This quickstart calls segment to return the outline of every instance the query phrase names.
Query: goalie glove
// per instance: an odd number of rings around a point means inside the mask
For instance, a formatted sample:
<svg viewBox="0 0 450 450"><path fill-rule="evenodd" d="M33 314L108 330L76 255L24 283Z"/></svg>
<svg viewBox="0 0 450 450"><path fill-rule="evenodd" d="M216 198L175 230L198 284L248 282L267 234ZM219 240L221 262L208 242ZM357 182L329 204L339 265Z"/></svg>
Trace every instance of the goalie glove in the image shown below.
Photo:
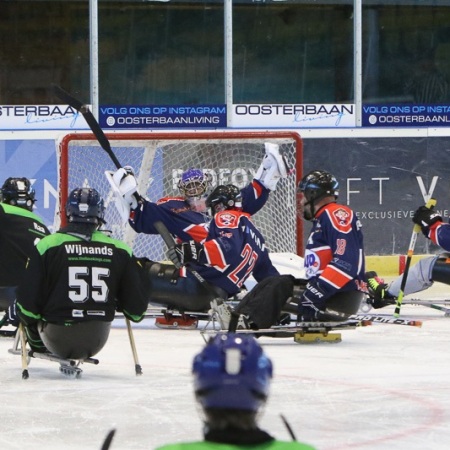
<svg viewBox="0 0 450 450"><path fill-rule="evenodd" d="M255 179L259 180L266 188L275 192L278 181L282 178L286 178L288 174L288 169L284 156L280 153L278 144L269 143L265 143L265 155L261 164L255 176Z"/></svg>
<svg viewBox="0 0 450 450"><path fill-rule="evenodd" d="M191 241L178 244L167 251L167 255L169 259L173 262L176 267L179 267L193 261L198 263L203 253L203 246L195 241L191 240Z"/></svg>
<svg viewBox="0 0 450 450"><path fill-rule="evenodd" d="M137 191L137 182L132 169L129 165L121 168L115 172L109 171L105 171L105 175L112 189L114 196L115 204L124 224L128 221L130 214L130 208L134 210L138 207L141 200L141 198Z"/></svg>
<svg viewBox="0 0 450 450"><path fill-rule="evenodd" d="M136 209L138 205L137 197L138 199L137 190L137 182L131 167L127 166L119 169L112 175L113 180L117 187L125 202L129 204L131 209Z"/></svg>

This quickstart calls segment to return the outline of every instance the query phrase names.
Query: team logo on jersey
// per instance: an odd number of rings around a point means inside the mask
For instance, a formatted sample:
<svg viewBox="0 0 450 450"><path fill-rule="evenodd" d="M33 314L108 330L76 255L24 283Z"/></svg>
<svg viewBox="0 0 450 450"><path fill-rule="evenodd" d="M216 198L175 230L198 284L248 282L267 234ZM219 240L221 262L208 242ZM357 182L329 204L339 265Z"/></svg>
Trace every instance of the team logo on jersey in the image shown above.
<svg viewBox="0 0 450 450"><path fill-rule="evenodd" d="M335 210L333 213L335 217L339 224L344 225L347 223L350 216L350 214L345 210L340 208L340 209Z"/></svg>
<svg viewBox="0 0 450 450"><path fill-rule="evenodd" d="M339 207L329 212L329 216L332 224L334 228L342 232L347 233L351 231L351 225L353 216L351 211L343 207Z"/></svg>
<svg viewBox="0 0 450 450"><path fill-rule="evenodd" d="M216 215L215 219L217 227L236 228L238 224L238 217L236 217L236 215L228 213L229 212L224 211Z"/></svg>

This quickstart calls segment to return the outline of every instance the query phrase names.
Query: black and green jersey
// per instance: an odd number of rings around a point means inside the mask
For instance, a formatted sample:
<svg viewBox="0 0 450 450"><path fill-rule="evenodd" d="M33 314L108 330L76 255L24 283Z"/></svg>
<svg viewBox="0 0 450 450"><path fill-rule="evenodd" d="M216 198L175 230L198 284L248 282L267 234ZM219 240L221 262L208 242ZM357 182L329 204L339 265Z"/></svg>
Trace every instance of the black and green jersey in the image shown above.
<svg viewBox="0 0 450 450"><path fill-rule="evenodd" d="M14 206L8 204L0 203L0 286L17 286L22 280L28 258L35 250L35 246L44 236L51 234L40 217L32 212L20 207Z"/></svg>
<svg viewBox="0 0 450 450"><path fill-rule="evenodd" d="M77 235L67 234L60 231L41 240L36 247L38 253L36 257L31 258L26 274L27 282L20 285L17 292L17 303L20 316L27 324L40 319L54 323L78 322L88 320L113 321L116 309L121 310L130 320L137 321L142 319L148 305L148 298L143 280L143 272L129 247L120 241L110 238L98 230L93 233L89 241Z"/></svg>

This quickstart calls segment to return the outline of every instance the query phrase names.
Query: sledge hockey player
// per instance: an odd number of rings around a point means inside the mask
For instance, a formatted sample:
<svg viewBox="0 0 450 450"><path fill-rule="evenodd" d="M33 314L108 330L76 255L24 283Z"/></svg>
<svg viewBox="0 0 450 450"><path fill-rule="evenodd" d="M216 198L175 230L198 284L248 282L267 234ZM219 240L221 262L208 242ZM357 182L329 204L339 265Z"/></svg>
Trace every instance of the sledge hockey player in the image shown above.
<svg viewBox="0 0 450 450"><path fill-rule="evenodd" d="M411 267L408 273L404 290L405 295L425 290L432 286L435 281L450 285L450 262L449 264L450 252L450 223L444 223L441 216L431 208L424 206L418 208L415 212L412 221L421 227L422 233L435 244L439 246L446 251L438 255L424 258ZM366 301L376 309L395 304L398 296L400 292L403 275L398 277L388 285L388 284L378 277L376 272L372 271L366 273L368 287L370 298Z"/></svg>
<svg viewBox="0 0 450 450"><path fill-rule="evenodd" d="M296 313L299 321L344 321L348 316L357 312L366 290L364 274L364 252L361 225L354 212L348 207L337 203L339 185L335 177L330 173L323 170L314 170L305 175L299 184L298 191L298 208L302 213L305 220L312 221L313 225L307 241L304 259L307 280L299 280L289 275L266 278L255 286L241 301L235 311L244 316L245 321L251 328L258 329L268 328L279 321L282 311Z"/></svg>
<svg viewBox="0 0 450 450"><path fill-rule="evenodd" d="M246 279L252 274L256 280L260 281L267 277L280 274L271 262L264 238L252 222L249 214L242 211L241 202L241 193L235 185L218 185L206 199L206 206L211 209L212 220L209 225L208 235L202 244L192 241L179 244L167 253L170 259L183 265L188 265L188 270L184 269L187 279L195 285L200 284L192 272L196 272L218 293L218 297L225 300L239 292ZM222 302L214 302L213 311L217 312L219 321L223 329L227 329L230 321L230 311ZM203 299L195 298L197 304L204 302L203 306L204 310L210 309L211 293L206 291ZM182 295L177 306L182 310L187 310L187 299Z"/></svg>
<svg viewBox="0 0 450 450"><path fill-rule="evenodd" d="M229 333L216 335L194 359L192 368L195 397L203 412L204 428L204 441L169 444L157 448L157 450L208 449L220 449L225 448L229 450L248 448L254 450L315 450L312 446L296 441L279 441L258 426L258 420L268 397L273 369L271 360L266 356L261 347L253 337Z"/></svg>
<svg viewBox="0 0 450 450"><path fill-rule="evenodd" d="M106 342L116 310L122 311L126 318L134 322L142 320L148 303L142 271L128 246L121 242L111 238L99 230L104 221L104 203L99 193L93 188L77 188L70 192L65 208L68 224L57 232L42 239L37 245L38 255L32 257L26 272L26 282L20 284L17 290L16 309L20 319L25 326L28 342L33 352L47 352L65 359L83 360L92 356L99 352Z"/></svg>
<svg viewBox="0 0 450 450"><path fill-rule="evenodd" d="M41 239L50 233L43 220L32 211L35 201L35 191L31 186L29 179L22 177L6 179L0 191L0 310L6 310L13 305L15 299L17 287L23 279L27 261L30 256L35 250L35 244ZM17 326L17 321L14 317L14 313L11 309L0 322L0 327L6 324Z"/></svg>
<svg viewBox="0 0 450 450"><path fill-rule="evenodd" d="M206 207L205 202L210 190L210 181L208 175L199 169L190 168L182 174L178 186L181 195L177 197L165 197L154 203L144 199L137 192L137 182L130 168L121 168L109 177L109 181L114 183L123 198L116 200L124 203L130 212L129 224L137 233L158 234L154 226L155 221L162 221L173 236L181 242L194 241L201 242L206 238L207 232L206 225L210 219L206 214ZM268 199L270 191L275 191L278 181L288 175L286 164L280 152L277 144L265 143L265 156L252 182L241 190L243 211L253 215L262 208Z"/></svg>

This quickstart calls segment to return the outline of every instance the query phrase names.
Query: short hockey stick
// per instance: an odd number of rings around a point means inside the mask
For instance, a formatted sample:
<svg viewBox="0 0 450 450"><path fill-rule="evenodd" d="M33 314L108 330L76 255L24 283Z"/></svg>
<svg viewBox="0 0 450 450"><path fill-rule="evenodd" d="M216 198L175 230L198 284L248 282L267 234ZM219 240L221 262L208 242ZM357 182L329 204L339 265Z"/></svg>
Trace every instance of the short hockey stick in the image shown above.
<svg viewBox="0 0 450 450"><path fill-rule="evenodd" d="M132 349L133 357L135 365L135 371L136 375L143 375L142 368L139 362L133 333L130 321L127 317L125 320L126 321L127 329L129 337L131 349Z"/></svg>
<svg viewBox="0 0 450 450"><path fill-rule="evenodd" d="M116 431L117 430L114 429L110 430L105 439L101 448L101 450L107 450L110 448L114 435Z"/></svg>
<svg viewBox="0 0 450 450"><path fill-rule="evenodd" d="M414 250L418 234L420 233L421 229L420 225L414 224L413 230L407 254L407 258L401 282L400 291L396 301L396 305L394 313L394 318L399 316L404 294L405 287ZM436 200L432 198L428 200L425 206L431 210L436 204Z"/></svg>
<svg viewBox="0 0 450 450"><path fill-rule="evenodd" d="M353 314L347 317L347 320L356 320L362 322L366 322L382 324L401 325L407 326L422 327L422 321L413 319L405 319L393 317L389 315L366 314Z"/></svg>
<svg viewBox="0 0 450 450"><path fill-rule="evenodd" d="M53 89L56 96L64 102L81 113L101 146L108 154L118 170L123 167L122 166L113 151L109 141L94 116L90 110L88 105L82 103L77 99L73 97L67 92L57 85L53 85Z"/></svg>
<svg viewBox="0 0 450 450"><path fill-rule="evenodd" d="M297 441L297 439L294 432L293 432L292 428L287 420L283 414L280 414L280 416L292 439L292 441Z"/></svg>
<svg viewBox="0 0 450 450"><path fill-rule="evenodd" d="M450 308L444 305L449 305L449 302L446 300L441 303L437 303L442 301L438 300L431 300L413 299L409 299L407 300L403 300L402 304L405 305L421 306L426 307L440 311L444 312L446 317L450 316Z"/></svg>
<svg viewBox="0 0 450 450"><path fill-rule="evenodd" d="M29 378L28 367L28 358L26 346L26 340L24 327L22 323L20 323L18 329L18 333L20 334L21 346L22 371L22 379L27 379Z"/></svg>

